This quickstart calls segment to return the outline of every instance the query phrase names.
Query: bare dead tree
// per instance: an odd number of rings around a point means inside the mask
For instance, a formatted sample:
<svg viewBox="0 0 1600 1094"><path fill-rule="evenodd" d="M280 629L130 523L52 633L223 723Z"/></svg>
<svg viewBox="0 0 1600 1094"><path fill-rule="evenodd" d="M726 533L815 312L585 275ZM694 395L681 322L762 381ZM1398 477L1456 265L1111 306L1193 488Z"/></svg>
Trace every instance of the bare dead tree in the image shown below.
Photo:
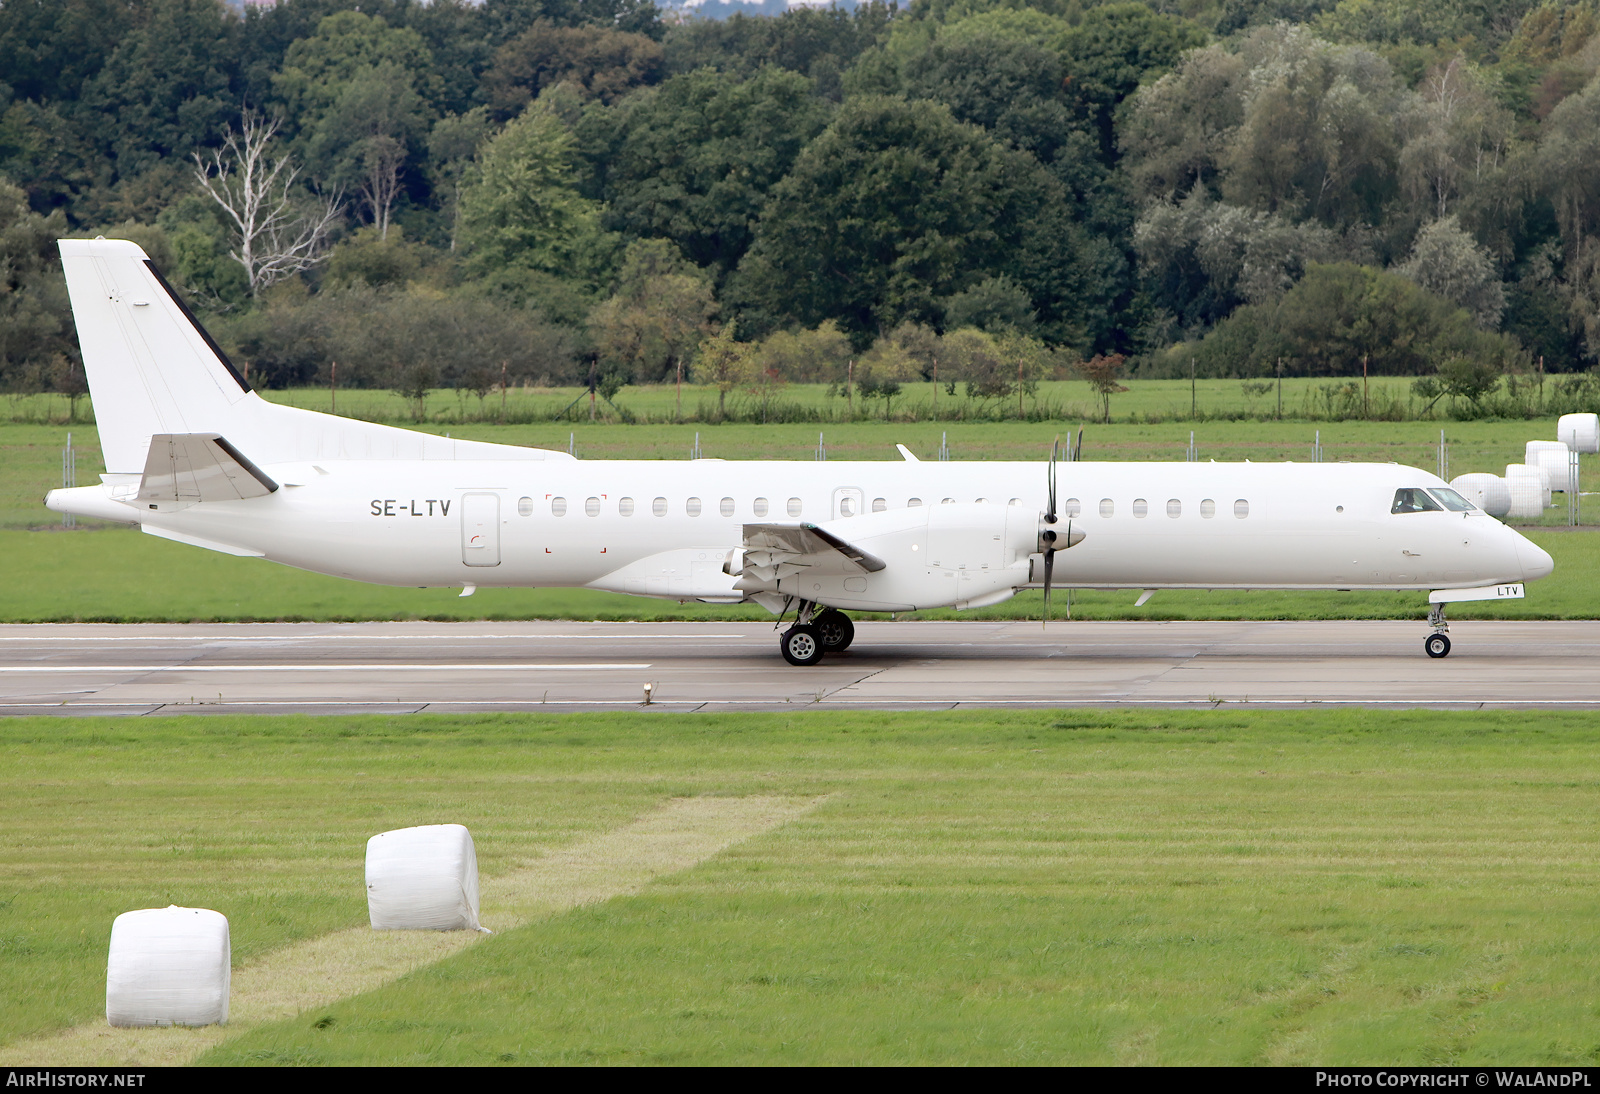
<svg viewBox="0 0 1600 1094"><path fill-rule="evenodd" d="M365 172L360 185L361 197L372 213L372 223L378 230L380 239L386 240L394 203L400 192L400 175L408 153L403 143L387 135L380 135L367 140L362 159Z"/></svg>
<svg viewBox="0 0 1600 1094"><path fill-rule="evenodd" d="M341 195L323 196L310 208L294 200L292 188L300 172L286 153L272 158L268 147L280 123L248 111L243 115L240 133L229 128L222 148L212 152L209 162L195 152L196 179L231 219L237 247L229 255L245 268L252 297L275 282L317 265L323 258L323 246L340 213Z"/></svg>

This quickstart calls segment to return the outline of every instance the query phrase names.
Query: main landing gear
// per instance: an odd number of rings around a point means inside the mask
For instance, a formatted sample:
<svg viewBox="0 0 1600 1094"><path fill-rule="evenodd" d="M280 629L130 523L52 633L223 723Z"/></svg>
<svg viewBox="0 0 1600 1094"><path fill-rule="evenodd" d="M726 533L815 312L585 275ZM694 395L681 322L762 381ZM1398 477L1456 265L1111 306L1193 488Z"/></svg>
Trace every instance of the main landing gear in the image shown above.
<svg viewBox="0 0 1600 1094"><path fill-rule="evenodd" d="M780 638L780 650L788 663L798 666L816 665L826 653L841 652L849 647L854 637L853 622L843 613L830 607L818 612L813 602L802 602L796 621Z"/></svg>
<svg viewBox="0 0 1600 1094"><path fill-rule="evenodd" d="M1434 630L1425 640L1425 651L1430 658L1444 658L1449 654L1451 647L1450 639L1445 632L1448 630L1443 602L1430 605L1429 624Z"/></svg>

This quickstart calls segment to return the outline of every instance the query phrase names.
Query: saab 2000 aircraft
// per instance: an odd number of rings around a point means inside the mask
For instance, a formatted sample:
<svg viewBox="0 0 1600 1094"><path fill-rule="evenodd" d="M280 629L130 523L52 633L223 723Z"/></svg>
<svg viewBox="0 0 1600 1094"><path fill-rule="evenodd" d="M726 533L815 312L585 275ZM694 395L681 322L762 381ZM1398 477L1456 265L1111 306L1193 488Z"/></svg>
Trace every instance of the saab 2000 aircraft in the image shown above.
<svg viewBox="0 0 1600 1094"><path fill-rule="evenodd" d="M100 485L52 491L45 504L59 512L140 525L148 533L195 546L367 582L417 587L582 587L685 601L754 602L794 621L779 646L789 663L806 666L850 645L854 629L844 611L904 612L937 607L973 608L1002 602L1021 589L1054 584L1105 589L1431 590L1427 654L1446 656L1445 602L1522 596L1522 583L1551 573L1551 556L1420 469L1375 464L1068 463L1050 464L919 462L902 446L903 462L581 461L559 452L446 438L269 403L256 395L142 251L130 241L61 240L60 248L107 468Z"/></svg>

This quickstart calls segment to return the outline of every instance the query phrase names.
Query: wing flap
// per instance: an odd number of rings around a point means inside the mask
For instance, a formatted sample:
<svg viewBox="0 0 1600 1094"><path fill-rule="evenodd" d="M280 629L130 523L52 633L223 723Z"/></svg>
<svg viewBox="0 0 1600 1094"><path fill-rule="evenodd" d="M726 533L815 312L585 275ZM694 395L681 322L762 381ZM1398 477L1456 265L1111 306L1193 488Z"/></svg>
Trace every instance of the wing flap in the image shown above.
<svg viewBox="0 0 1600 1094"><path fill-rule="evenodd" d="M885 568L883 561L815 524L797 523L744 524L743 566L737 588L746 590L769 588L778 581L801 573L852 574L873 573Z"/></svg>

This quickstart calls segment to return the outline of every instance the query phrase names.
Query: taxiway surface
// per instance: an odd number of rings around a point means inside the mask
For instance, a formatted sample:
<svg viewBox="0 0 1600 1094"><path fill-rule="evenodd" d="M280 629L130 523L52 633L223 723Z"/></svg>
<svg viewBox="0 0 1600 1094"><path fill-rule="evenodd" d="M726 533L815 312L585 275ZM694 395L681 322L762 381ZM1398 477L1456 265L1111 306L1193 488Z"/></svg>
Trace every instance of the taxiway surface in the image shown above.
<svg viewBox="0 0 1600 1094"><path fill-rule="evenodd" d="M640 709L649 683L653 711L792 709L803 707L906 709L1067 706L1352 705L1443 708L1600 708L1600 622L1471 622L1454 624L1452 655L1437 661L1423 655L1426 626L1416 622L1122 622L1088 623L936 622L860 623L854 647L811 668L792 668L781 659L771 625L738 623L423 623L174 625L0 625L0 715L248 712L277 713Z"/></svg>

